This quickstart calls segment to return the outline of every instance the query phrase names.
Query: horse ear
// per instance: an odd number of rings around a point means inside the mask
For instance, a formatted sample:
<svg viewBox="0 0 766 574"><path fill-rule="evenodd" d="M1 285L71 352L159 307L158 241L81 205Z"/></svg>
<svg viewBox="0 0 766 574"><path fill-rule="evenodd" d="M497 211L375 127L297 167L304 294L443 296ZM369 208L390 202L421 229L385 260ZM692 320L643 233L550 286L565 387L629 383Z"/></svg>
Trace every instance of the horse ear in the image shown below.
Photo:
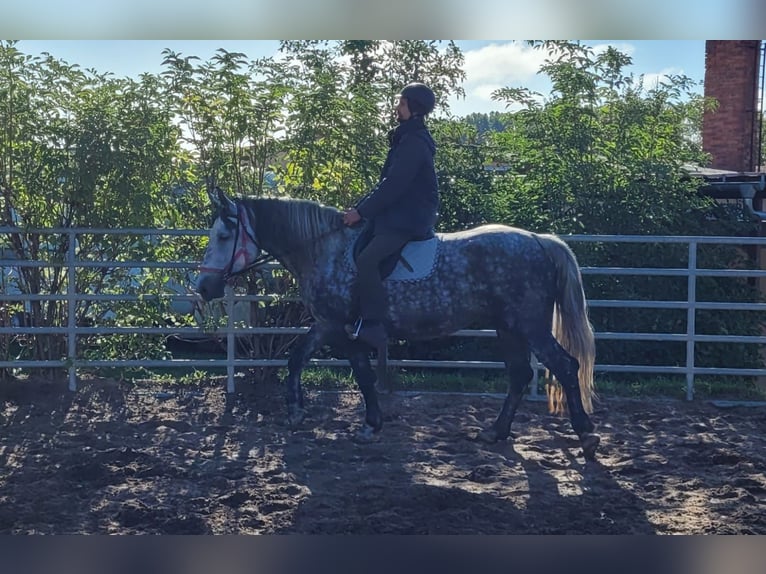
<svg viewBox="0 0 766 574"><path fill-rule="evenodd" d="M216 190L218 186L216 185L216 181L214 176L208 176L205 178L206 186L206 193L212 204L215 209L219 207L217 204L217 195Z"/></svg>
<svg viewBox="0 0 766 574"><path fill-rule="evenodd" d="M218 211L221 207L217 192L216 191L218 187L208 186L207 190L207 194L210 201L214 209L214 210Z"/></svg>
<svg viewBox="0 0 766 574"><path fill-rule="evenodd" d="M222 207L226 212L231 213L236 213L237 209L235 204L233 200L228 197L223 190L216 186L217 195Z"/></svg>
<svg viewBox="0 0 766 574"><path fill-rule="evenodd" d="M218 211L225 213L231 213L236 211L236 207L234 203L225 193L220 187L216 186L213 191L208 193L214 208Z"/></svg>

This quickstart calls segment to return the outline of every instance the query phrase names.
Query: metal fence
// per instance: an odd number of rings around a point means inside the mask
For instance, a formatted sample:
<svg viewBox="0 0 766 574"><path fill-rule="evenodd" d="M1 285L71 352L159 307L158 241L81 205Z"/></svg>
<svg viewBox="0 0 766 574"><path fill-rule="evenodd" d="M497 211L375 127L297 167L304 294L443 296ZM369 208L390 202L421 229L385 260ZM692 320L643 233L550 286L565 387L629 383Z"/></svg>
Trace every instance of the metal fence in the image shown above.
<svg viewBox="0 0 766 574"><path fill-rule="evenodd" d="M227 391L234 392L235 369L250 367L282 367L287 365L287 360L236 358L236 337L244 335L298 335L307 332L307 327L283 327L273 328L236 325L233 312L235 303L262 301L268 297L236 294L229 288L226 298L227 324L216 331L216 336L226 336L226 359L114 360L87 360L77 355L77 336L127 334L200 336L200 329L192 327L89 327L76 325L76 305L82 301L100 301L121 302L152 299L161 295L78 293L76 287L77 269L97 267L187 269L195 267L197 262L97 261L78 259L76 252L77 238L84 235L205 236L207 231L193 230L124 229L66 228L62 229L25 229L0 227L0 233L10 233L68 234L68 252L60 262L22 261L11 258L0 259L3 275L21 267L66 267L67 287L63 293L45 294L0 293L0 307L10 302L66 301L68 324L56 327L0 325L0 335L27 334L31 335L52 334L67 337L67 355L59 360L34 361L0 360L0 368L68 368L70 390L76 390L78 370L109 367L123 368L190 367L205 369L225 367L227 372ZM583 275L675 276L687 278L687 299L677 301L657 301L614 299L605 300L589 299L589 307L664 309L686 309L686 331L677 333L637 332L596 332L596 340L663 341L686 342L686 360L684 365L664 365L596 364L596 372L663 374L680 374L686 376L686 398L693 399L695 377L701 375L766 376L766 368L699 367L695 365L695 343L736 343L761 345L766 343L766 336L726 335L709 335L696 333L696 312L700 310L729 310L766 311L766 303L748 303L729 301L697 302L697 277L766 277L766 270L748 269L701 269L697 267L698 245L717 244L766 246L766 238L748 237L579 235L561 236L570 244L579 242L667 244L684 244L688 246L687 266L674 268L582 267ZM389 360L392 367L471 369L501 369L505 366L500 361L440 360ZM495 337L493 330L462 330L453 334L458 337ZM347 367L347 360L313 359L310 366ZM537 373L541 367L533 357L534 382L531 394L537 394ZM166 295L176 301L194 301L194 294Z"/></svg>

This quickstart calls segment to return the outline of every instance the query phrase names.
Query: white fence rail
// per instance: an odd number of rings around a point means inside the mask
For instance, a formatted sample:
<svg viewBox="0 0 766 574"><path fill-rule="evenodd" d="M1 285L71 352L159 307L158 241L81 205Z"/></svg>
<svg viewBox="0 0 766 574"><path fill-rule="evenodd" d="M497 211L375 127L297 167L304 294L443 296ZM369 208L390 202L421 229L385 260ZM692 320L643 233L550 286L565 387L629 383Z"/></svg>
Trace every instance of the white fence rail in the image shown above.
<svg viewBox="0 0 766 574"><path fill-rule="evenodd" d="M234 302L261 301L269 297L238 295L229 290L226 298L227 324L214 333L227 339L227 359L113 360L87 360L77 355L77 337L89 335L130 334L199 336L202 330L191 327L85 327L76 324L76 309L79 301L113 302L145 301L161 295L78 293L76 287L77 269L94 268L193 269L197 262L97 261L78 259L76 252L77 238L86 235L201 236L208 232L197 230L120 229L70 228L58 229L25 229L0 227L0 233L68 234L68 252L61 262L20 261L0 252L1 280L20 267L65 268L67 275L66 288L62 293L32 294L0 292L0 308L9 303L25 303L35 301L65 301L67 306L67 324L56 327L41 327L0 324L0 335L61 335L67 338L67 356L59 360L0 360L0 368L68 368L69 388L76 391L77 371L88 368L164 367L227 368L227 390L233 392L236 368L286 366L287 360L235 358L236 336L264 334L271 335L298 335L308 331L306 327L244 327L234 324ZM697 277L766 277L766 270L750 269L701 269L697 267L698 245L703 244L718 244L766 246L766 238L752 237L575 235L561 236L571 244L578 242L680 244L688 245L687 265L674 268L582 267L583 275L677 276L687 278L687 299L678 301L657 301L614 299L588 301L590 307L662 309L686 309L686 331L677 333L637 332L596 332L596 338L602 340L673 341L686 343L686 360L684 365L660 365L596 364L596 372L663 374L681 374L686 376L686 398L693 399L695 375L766 376L766 368L699 367L695 365L695 343L712 342L764 345L766 336L724 335L705 335L696 332L696 310L727 310L766 311L766 303L746 303L730 301L697 302ZM505 365L498 361L444 360L390 360L389 365L403 367L477 369L501 369ZM460 330L453 335L464 337L495 337L492 330ZM348 361L316 358L309 364L317 366L347 366ZM192 294L166 295L176 301L188 301L190 306L195 298ZM537 376L531 392L537 394ZM535 374L540 366L533 360ZM9 284L3 280L0 287Z"/></svg>

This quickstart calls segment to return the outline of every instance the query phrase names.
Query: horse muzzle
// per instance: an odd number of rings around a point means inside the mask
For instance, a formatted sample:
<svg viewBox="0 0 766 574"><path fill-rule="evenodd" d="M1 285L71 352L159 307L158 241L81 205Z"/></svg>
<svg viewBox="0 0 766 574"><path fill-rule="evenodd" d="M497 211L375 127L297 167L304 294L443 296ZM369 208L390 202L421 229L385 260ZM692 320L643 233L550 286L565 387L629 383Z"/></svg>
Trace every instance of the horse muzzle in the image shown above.
<svg viewBox="0 0 766 574"><path fill-rule="evenodd" d="M223 274L210 273L199 276L197 283L196 291L202 298L206 302L223 297L225 293L225 287L226 283Z"/></svg>

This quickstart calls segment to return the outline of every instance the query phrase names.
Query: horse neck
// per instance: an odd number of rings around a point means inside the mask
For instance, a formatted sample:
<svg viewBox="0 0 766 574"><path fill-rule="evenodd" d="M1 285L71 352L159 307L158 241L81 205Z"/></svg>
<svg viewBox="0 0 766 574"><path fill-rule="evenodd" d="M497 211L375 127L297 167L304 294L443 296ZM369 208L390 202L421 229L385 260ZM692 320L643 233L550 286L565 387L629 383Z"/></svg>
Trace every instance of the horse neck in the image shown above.
<svg viewBox="0 0 766 574"><path fill-rule="evenodd" d="M294 274L302 275L315 267L317 262L328 251L328 242L343 235L334 232L342 228L341 214L336 210L310 201L285 198L256 198L245 200L246 204L259 246L275 258Z"/></svg>

